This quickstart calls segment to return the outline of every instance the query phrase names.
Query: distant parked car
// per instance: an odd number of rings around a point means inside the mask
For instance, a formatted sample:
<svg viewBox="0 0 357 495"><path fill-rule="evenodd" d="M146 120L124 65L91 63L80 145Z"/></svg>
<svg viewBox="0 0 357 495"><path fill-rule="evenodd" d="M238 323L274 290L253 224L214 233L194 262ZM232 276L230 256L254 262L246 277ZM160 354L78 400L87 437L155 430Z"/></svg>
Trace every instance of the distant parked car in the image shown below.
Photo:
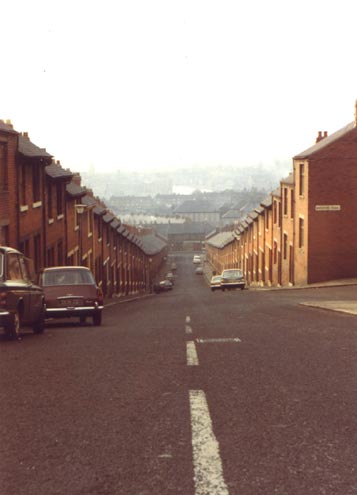
<svg viewBox="0 0 357 495"><path fill-rule="evenodd" d="M37 285L34 284L35 276L32 260L28 259L20 252L15 249L8 247L0 246L0 327L4 328L5 334L8 338L15 339L19 338L21 327L31 326L34 332L38 334L43 333L45 326L45 299L43 290Z"/></svg>
<svg viewBox="0 0 357 495"><path fill-rule="evenodd" d="M219 275L215 275L211 277L210 285L211 291L213 291L221 289L221 287L222 277Z"/></svg>
<svg viewBox="0 0 357 495"><path fill-rule="evenodd" d="M104 306L102 289L97 286L93 275L87 267L77 266L64 266L60 267L55 267L45 268L40 276L40 284L44 290L46 306L46 317L54 318L79 317L81 322L84 323L87 317L92 317L94 325L101 325L102 319L102 311Z"/></svg>
<svg viewBox="0 0 357 495"><path fill-rule="evenodd" d="M177 265L174 261L171 265L171 271L173 272L177 270Z"/></svg>
<svg viewBox="0 0 357 495"><path fill-rule="evenodd" d="M235 288L239 288L243 290L245 287L245 282L246 284L242 270L238 269L227 269L222 271L221 278L221 288L222 290Z"/></svg>
<svg viewBox="0 0 357 495"><path fill-rule="evenodd" d="M173 285L174 283L175 276L172 272L168 272L166 275L165 279L170 281Z"/></svg>
<svg viewBox="0 0 357 495"><path fill-rule="evenodd" d="M172 290L173 286L172 282L171 282L168 280L163 280L156 284L155 283L153 288L155 293L165 292L171 290Z"/></svg>
<svg viewBox="0 0 357 495"><path fill-rule="evenodd" d="M201 256L199 255L194 255L193 258L193 260L192 260L194 264L200 264L201 262Z"/></svg>
<svg viewBox="0 0 357 495"><path fill-rule="evenodd" d="M198 266L195 270L195 273L198 274L203 274L203 268L202 266Z"/></svg>

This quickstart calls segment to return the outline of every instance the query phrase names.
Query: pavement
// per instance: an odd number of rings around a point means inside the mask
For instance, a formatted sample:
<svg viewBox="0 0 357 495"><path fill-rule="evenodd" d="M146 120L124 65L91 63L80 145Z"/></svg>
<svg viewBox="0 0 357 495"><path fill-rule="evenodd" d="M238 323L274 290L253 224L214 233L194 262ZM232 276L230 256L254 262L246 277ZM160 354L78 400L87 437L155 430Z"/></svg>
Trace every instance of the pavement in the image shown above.
<svg viewBox="0 0 357 495"><path fill-rule="evenodd" d="M264 291L296 290L307 289L326 288L350 286L357 286L357 278L352 278L350 279L345 279L335 280L305 285L277 287L269 287L265 286L263 287L255 286L249 287L249 290ZM349 314L353 315L357 315L357 296L356 301L345 300L317 301L301 302L300 305ZM209 282L212 276L212 267L206 260L204 263L204 274L208 282Z"/></svg>

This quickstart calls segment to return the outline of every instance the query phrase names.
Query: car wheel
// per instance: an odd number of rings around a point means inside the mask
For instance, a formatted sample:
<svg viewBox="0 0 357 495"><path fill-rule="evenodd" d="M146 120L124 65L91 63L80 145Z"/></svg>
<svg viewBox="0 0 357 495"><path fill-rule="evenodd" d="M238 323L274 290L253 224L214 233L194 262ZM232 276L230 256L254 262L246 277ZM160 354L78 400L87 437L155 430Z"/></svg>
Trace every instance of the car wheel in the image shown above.
<svg viewBox="0 0 357 495"><path fill-rule="evenodd" d="M243 286L241 286L241 290L244 290L245 287Z"/></svg>
<svg viewBox="0 0 357 495"><path fill-rule="evenodd" d="M45 328L45 317L46 309L45 305L43 305L39 319L34 323L33 328L33 332L36 334L41 334L44 332Z"/></svg>
<svg viewBox="0 0 357 495"><path fill-rule="evenodd" d="M100 311L97 311L93 316L93 324L96 326L100 326L102 321L102 315Z"/></svg>
<svg viewBox="0 0 357 495"><path fill-rule="evenodd" d="M85 324L86 322L86 317L84 316L80 316L80 324Z"/></svg>
<svg viewBox="0 0 357 495"><path fill-rule="evenodd" d="M6 337L12 340L15 340L19 339L20 334L20 330L21 324L19 311L17 309L14 314L11 315L11 319L5 328Z"/></svg>

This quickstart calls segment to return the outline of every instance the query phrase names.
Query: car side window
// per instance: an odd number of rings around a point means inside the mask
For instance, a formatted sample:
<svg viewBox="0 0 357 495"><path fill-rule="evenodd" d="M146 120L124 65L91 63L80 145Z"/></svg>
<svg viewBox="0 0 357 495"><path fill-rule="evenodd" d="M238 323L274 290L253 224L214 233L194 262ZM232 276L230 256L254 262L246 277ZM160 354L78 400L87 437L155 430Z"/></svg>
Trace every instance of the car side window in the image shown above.
<svg viewBox="0 0 357 495"><path fill-rule="evenodd" d="M7 279L10 280L22 280L22 274L19 257L18 255L14 253L10 253L7 257Z"/></svg>

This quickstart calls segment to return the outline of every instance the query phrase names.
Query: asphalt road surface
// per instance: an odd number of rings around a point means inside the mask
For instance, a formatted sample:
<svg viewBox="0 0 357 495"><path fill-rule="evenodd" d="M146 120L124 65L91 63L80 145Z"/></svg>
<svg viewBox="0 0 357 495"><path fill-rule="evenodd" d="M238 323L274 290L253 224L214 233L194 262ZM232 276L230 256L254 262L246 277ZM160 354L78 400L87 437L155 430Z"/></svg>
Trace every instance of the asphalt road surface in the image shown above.
<svg viewBox="0 0 357 495"><path fill-rule="evenodd" d="M304 306L299 303L314 300L353 300L357 289L353 287L298 290L239 290L211 293L203 275L195 275L191 254L175 256L177 275L173 291L106 307L102 326L81 325L76 321L49 322L45 334L40 337L25 331L21 342L0 341L0 495L273 495L357 495L357 446L356 423L357 399L357 317Z"/></svg>

